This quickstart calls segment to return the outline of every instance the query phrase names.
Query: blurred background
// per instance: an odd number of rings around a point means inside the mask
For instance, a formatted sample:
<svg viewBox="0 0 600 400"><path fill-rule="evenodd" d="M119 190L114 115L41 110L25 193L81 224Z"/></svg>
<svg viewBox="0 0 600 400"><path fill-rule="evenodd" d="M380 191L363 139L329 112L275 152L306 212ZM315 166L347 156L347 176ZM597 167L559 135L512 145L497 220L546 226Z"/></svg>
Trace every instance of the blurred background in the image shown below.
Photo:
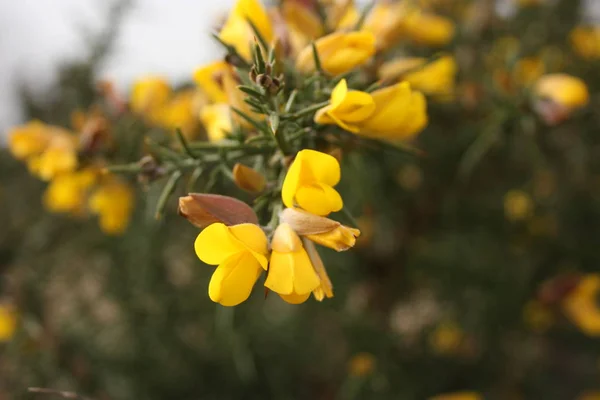
<svg viewBox="0 0 600 400"><path fill-rule="evenodd" d="M93 213L80 212L69 215L54 212L48 183L37 179L5 149L0 156L0 399L74 398L119 399L427 399L452 393L455 400L497 399L600 400L600 289L598 240L600 236L600 51L599 0L457 1L415 1L424 11L446 17L457 27L454 39L440 47L404 45L401 54L428 57L443 51L457 59L456 98L429 102L429 125L413 145L425 153L420 157L374 152L344 154L341 190L363 233L355 249L341 254L321 251L336 291L333 300L290 306L276 297L254 293L250 300L232 309L212 304L205 293L213 269L199 262L192 248L198 230L176 214L176 198L188 189L180 186L157 222L153 214L164 184L127 182L132 193L131 220L120 236L109 235ZM209 34L223 21L234 1L149 0L125 1L40 0L0 1L0 126L4 142L15 126L34 119L75 130L90 120L99 101L126 101L133 83L146 75L163 76L177 92L190 88L194 69L223 55ZM531 103L530 83L549 72L565 72L583 79L590 92L590 104L561 123L547 123ZM142 151L134 138L150 126L130 114L108 121L121 146L111 161L124 163ZM232 193L236 188L217 184L213 192ZM582 40L574 33L579 26L591 31ZM31 387L43 388L42 393L29 393Z"/></svg>

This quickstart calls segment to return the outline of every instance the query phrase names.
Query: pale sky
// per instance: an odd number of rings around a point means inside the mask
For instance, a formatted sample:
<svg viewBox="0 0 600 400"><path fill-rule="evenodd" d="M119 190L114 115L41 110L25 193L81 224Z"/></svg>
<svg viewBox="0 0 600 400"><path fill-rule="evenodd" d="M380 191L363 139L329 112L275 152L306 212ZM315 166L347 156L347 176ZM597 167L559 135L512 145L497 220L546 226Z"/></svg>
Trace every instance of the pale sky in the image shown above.
<svg viewBox="0 0 600 400"><path fill-rule="evenodd" d="M115 0L0 0L0 131L4 132L8 127L21 121L22 116L18 106L18 84L22 82L32 89L44 92L54 83L59 62L84 56L86 51L85 32L99 32L106 20L108 6ZM125 88L138 76L145 74L159 74L167 76L174 82L189 79L194 68L213 59L219 52L209 35L211 28L223 17L234 1L230 0L137 0L126 18L113 55L103 68L102 77L113 79L121 88Z"/></svg>

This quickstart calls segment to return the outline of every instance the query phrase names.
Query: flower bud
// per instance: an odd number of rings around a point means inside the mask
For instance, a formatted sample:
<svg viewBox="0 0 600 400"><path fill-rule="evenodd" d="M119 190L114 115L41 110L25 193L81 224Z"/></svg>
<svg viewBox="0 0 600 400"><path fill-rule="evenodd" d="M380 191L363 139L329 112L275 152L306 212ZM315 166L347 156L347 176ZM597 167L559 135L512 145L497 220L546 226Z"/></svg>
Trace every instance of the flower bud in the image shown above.
<svg viewBox="0 0 600 400"><path fill-rule="evenodd" d="M251 168L239 163L235 163L233 170L233 175L235 184L241 189L253 193L258 193L263 191L266 185L266 181L263 175Z"/></svg>
<svg viewBox="0 0 600 400"><path fill-rule="evenodd" d="M295 232L318 244L331 248L339 252L347 250L355 245L356 239L360 234L359 230L345 226L336 221L323 217L318 216L293 208L286 208L280 215L281 221L289 224Z"/></svg>
<svg viewBox="0 0 600 400"><path fill-rule="evenodd" d="M550 125L555 125L567 119L575 110L586 106L589 101L589 93L586 84L579 78L565 74L549 74L541 77L535 85L534 93L536 97L534 105L535 109L544 121Z"/></svg>

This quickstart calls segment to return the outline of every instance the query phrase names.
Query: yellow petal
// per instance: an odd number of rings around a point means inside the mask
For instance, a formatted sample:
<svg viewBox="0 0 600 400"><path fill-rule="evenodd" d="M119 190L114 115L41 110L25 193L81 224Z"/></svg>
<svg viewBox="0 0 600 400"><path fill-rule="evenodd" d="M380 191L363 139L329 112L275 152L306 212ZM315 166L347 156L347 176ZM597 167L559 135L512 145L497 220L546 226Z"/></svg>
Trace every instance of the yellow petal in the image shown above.
<svg viewBox="0 0 600 400"><path fill-rule="evenodd" d="M216 265L220 264L233 255L241 252L245 252L246 247L230 233L228 227L221 223L214 223L203 230L198 236L195 242L195 250L198 257L207 264Z"/></svg>
<svg viewBox="0 0 600 400"><path fill-rule="evenodd" d="M279 294L280 297L285 301L290 304L295 304L293 305L305 303L304 302L310 297L310 291L309 293L300 295L295 293L287 294Z"/></svg>
<svg viewBox="0 0 600 400"><path fill-rule="evenodd" d="M210 99L214 103L223 103L227 102L227 97L223 85L223 75L229 73L229 65L224 61L217 61L197 69L194 73L194 80L196 83Z"/></svg>
<svg viewBox="0 0 600 400"><path fill-rule="evenodd" d="M250 251L264 269L267 270L268 261L266 257L268 253L268 242L264 231L257 225L249 223L243 223L245 224L240 224L229 227L229 231L233 237L239 241L243 247Z"/></svg>
<svg viewBox="0 0 600 400"><path fill-rule="evenodd" d="M243 252L234 254L222 262L215 271L212 276L209 286L209 296L211 300L225 306L235 306L246 300L249 296L253 287L261 272L261 266L253 256L248 252Z"/></svg>
<svg viewBox="0 0 600 400"><path fill-rule="evenodd" d="M295 197L296 201L301 208L311 213L323 216L335 211L339 211L343 206L343 202L339 193L327 185L313 184L311 185L302 185L298 190Z"/></svg>
<svg viewBox="0 0 600 400"><path fill-rule="evenodd" d="M299 251L287 253L281 253L274 251L271 256L268 276L265 282L266 287L277 293L284 294L291 294L292 292L298 294L309 294L320 285L320 281L305 250L302 247Z"/></svg>
<svg viewBox="0 0 600 400"><path fill-rule="evenodd" d="M307 165L315 179L319 182L331 186L335 186L339 182L341 173L339 163L336 158L328 154L313 150L306 149L299 152L297 158L301 159L305 165Z"/></svg>
<svg viewBox="0 0 600 400"><path fill-rule="evenodd" d="M341 105L345 98L348 92L347 83L346 79L342 79L336 86L333 90L331 94L331 107L335 109Z"/></svg>
<svg viewBox="0 0 600 400"><path fill-rule="evenodd" d="M312 292L317 301L322 301L325 297L329 298L333 297L333 286L325 268L321 258L313 242L309 241L305 237L303 241L306 252L319 278L320 282L319 286Z"/></svg>
<svg viewBox="0 0 600 400"><path fill-rule="evenodd" d="M290 253L300 251L303 247L302 243L296 232L292 229L290 225L286 223L281 223L274 232L273 237L271 243L271 247L274 252L285 253Z"/></svg>
<svg viewBox="0 0 600 400"><path fill-rule="evenodd" d="M299 186L301 181L301 175L303 167L302 163L302 159L296 158L286 174L282 188L282 199L284 203L287 207L294 207L294 199Z"/></svg>

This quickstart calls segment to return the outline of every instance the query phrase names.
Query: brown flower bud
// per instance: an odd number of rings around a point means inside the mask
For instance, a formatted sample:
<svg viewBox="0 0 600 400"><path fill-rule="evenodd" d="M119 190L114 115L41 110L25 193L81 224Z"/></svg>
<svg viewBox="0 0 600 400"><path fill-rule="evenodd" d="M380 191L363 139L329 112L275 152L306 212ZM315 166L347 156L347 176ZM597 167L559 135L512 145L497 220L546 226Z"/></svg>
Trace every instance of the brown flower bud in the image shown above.
<svg viewBox="0 0 600 400"><path fill-rule="evenodd" d="M233 170L233 175L235 184L241 189L253 193L258 193L263 191L266 185L266 181L263 175L251 168L239 163L235 163Z"/></svg>

